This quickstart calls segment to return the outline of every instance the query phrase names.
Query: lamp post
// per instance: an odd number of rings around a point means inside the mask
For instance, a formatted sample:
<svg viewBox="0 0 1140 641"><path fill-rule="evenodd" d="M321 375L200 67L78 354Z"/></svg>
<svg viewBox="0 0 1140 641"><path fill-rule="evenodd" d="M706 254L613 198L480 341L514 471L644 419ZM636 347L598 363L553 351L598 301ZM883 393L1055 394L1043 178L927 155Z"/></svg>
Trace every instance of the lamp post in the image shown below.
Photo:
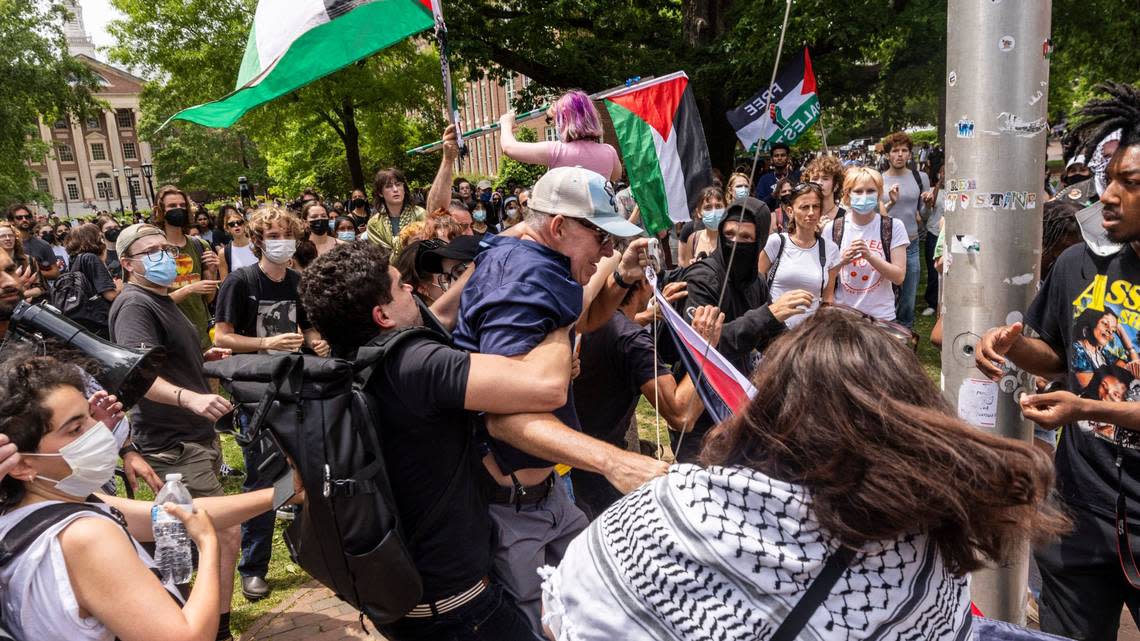
<svg viewBox="0 0 1140 641"><path fill-rule="evenodd" d="M126 166L123 171L127 179L128 189L133 213L137 212L137 204L136 197L131 180L135 175L135 169L130 166Z"/></svg>
<svg viewBox="0 0 1140 641"><path fill-rule="evenodd" d="M148 197L152 210L154 207L154 193L152 181L153 173L153 164L149 161L143 163L141 167L142 173L146 180L148 191Z"/></svg>
<svg viewBox="0 0 1140 641"><path fill-rule="evenodd" d="M120 215L125 214L125 209L122 197L120 184L119 183L119 179L120 169L116 168L111 171L113 171L115 186L116 191L120 205Z"/></svg>

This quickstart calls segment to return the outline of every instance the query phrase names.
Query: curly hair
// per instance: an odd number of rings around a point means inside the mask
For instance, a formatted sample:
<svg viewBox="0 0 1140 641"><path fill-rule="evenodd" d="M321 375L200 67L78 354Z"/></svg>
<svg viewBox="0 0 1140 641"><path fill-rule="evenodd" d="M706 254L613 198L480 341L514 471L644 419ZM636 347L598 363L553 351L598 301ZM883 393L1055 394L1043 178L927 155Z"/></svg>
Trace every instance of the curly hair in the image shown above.
<svg viewBox="0 0 1140 641"><path fill-rule="evenodd" d="M294 239L301 239L304 229L300 220L295 216L277 207L268 206L257 210L248 222L247 229L252 241L251 250L259 260L262 254L259 242L264 243L264 234L275 224L279 226L284 230L291 232Z"/></svg>
<svg viewBox="0 0 1140 641"><path fill-rule="evenodd" d="M1072 137L1071 147L1090 158L1100 141L1117 129L1121 129L1120 149L1140 143L1140 89L1134 86L1110 81L1099 85L1095 89L1109 94L1110 98L1089 100L1077 113L1081 118L1068 135Z"/></svg>
<svg viewBox="0 0 1140 641"><path fill-rule="evenodd" d="M960 577L990 561L1000 563L1015 557L1025 539L1044 540L1062 533L1071 525L1050 499L1054 471L1049 457L1031 445L992 434L965 423L925 374L916 355L897 339L857 314L824 307L794 330L773 341L752 380L758 389L781 391L756 395L745 409L713 430L706 438L700 460L706 465L739 465L807 488L823 531L854 549L875 541L889 540L917 531L928 535L951 573Z"/></svg>
<svg viewBox="0 0 1140 641"><path fill-rule="evenodd" d="M80 370L49 356L31 356L29 351L20 349L6 355L0 366L0 433L5 433L20 452L36 452L41 439L51 431L51 409L44 405L45 398L59 387L71 386L83 393L85 388ZM0 481L0 510L7 510L19 503L24 495L23 482L9 476Z"/></svg>
<svg viewBox="0 0 1140 641"><path fill-rule="evenodd" d="M377 334L379 330L372 319L372 308L392 302L392 280L389 268L389 252L371 243L344 243L337 245L319 257L304 270L299 287L300 299L309 319L338 355L350 354Z"/></svg>
<svg viewBox="0 0 1140 641"><path fill-rule="evenodd" d="M106 248L103 235L100 226L92 223L84 223L71 231L67 236L65 248L70 256L77 256L84 253L89 253L98 256L102 254Z"/></svg>
<svg viewBox="0 0 1140 641"><path fill-rule="evenodd" d="M838 201L843 185L845 170L838 158L828 155L821 155L810 162L806 168L805 175L809 180L813 177L818 176L831 176L833 180L833 199Z"/></svg>
<svg viewBox="0 0 1140 641"><path fill-rule="evenodd" d="M900 131L889 134L883 141L883 147L885 152L889 153L893 148L905 146L909 150L913 149L913 142L910 136L904 132Z"/></svg>

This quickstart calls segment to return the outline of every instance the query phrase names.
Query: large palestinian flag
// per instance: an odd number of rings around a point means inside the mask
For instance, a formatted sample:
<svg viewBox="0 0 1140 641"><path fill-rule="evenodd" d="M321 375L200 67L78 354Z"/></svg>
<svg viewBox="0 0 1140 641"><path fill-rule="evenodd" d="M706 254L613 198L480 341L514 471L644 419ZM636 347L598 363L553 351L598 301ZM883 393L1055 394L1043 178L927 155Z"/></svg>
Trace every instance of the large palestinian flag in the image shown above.
<svg viewBox="0 0 1140 641"><path fill-rule="evenodd" d="M802 58L779 72L775 83L771 88L771 102L769 106L767 91L762 91L737 108L726 114L744 148L749 149L759 141L764 139L769 145L778 142L793 144L820 116L820 107L816 92L817 88L809 53L805 46Z"/></svg>
<svg viewBox="0 0 1140 641"><path fill-rule="evenodd" d="M667 229L675 222L689 221L700 191L711 184L710 159L699 114L687 75L681 71L661 78L645 82L608 96L604 100L620 145L633 196L639 206L643 223L651 234Z"/></svg>
<svg viewBox="0 0 1140 641"><path fill-rule="evenodd" d="M224 128L230 126L251 109L306 85L434 25L433 4L440 0L259 0L234 92L216 101L189 108L174 115L170 120L181 119L212 127Z"/></svg>

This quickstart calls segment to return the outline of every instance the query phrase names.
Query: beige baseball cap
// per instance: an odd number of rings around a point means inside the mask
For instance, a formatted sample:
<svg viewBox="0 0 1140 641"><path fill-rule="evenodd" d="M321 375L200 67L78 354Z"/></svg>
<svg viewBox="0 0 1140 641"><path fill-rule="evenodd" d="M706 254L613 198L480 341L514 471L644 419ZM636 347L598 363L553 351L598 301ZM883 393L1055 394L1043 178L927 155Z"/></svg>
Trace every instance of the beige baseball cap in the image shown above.
<svg viewBox="0 0 1140 641"><path fill-rule="evenodd" d="M624 238L641 235L643 231L639 226L629 223L618 213L614 189L602 175L582 167L559 167L549 171L539 178L531 191L528 205L530 210L542 213L584 219L614 236Z"/></svg>
<svg viewBox="0 0 1140 641"><path fill-rule="evenodd" d="M163 232L155 226L145 223L138 223L129 226L122 230L116 240L115 246L117 254L121 257L126 257L130 246L136 241L144 237L154 235L164 236Z"/></svg>

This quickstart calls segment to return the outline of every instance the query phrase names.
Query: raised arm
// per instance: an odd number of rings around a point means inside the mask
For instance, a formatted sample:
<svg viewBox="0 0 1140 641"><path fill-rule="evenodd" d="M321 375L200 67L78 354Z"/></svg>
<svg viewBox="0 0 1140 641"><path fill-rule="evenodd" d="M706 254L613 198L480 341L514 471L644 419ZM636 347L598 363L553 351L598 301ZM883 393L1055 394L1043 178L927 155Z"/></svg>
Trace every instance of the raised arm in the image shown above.
<svg viewBox="0 0 1140 641"><path fill-rule="evenodd" d="M552 143L546 142L531 143L518 141L515 137L513 131L515 124L515 114L512 110L500 116L500 142L503 153L510 158L523 163L547 166L550 162L550 152Z"/></svg>
<svg viewBox="0 0 1140 641"><path fill-rule="evenodd" d="M643 279L645 266L649 264L647 254L648 238L637 238L628 246L619 259L616 255L605 258L598 263L597 271L584 289L584 301L583 312L578 323L578 330L583 333L589 333L598 329L606 323L617 309L628 290L617 283L613 276L615 269L621 273L622 280L627 284L633 284Z"/></svg>
<svg viewBox="0 0 1140 641"><path fill-rule="evenodd" d="M454 164L459 155L458 138L455 125L448 125L443 134L443 155L440 166L429 191L425 204L426 211L429 215L439 209L446 209L451 201L452 178Z"/></svg>

